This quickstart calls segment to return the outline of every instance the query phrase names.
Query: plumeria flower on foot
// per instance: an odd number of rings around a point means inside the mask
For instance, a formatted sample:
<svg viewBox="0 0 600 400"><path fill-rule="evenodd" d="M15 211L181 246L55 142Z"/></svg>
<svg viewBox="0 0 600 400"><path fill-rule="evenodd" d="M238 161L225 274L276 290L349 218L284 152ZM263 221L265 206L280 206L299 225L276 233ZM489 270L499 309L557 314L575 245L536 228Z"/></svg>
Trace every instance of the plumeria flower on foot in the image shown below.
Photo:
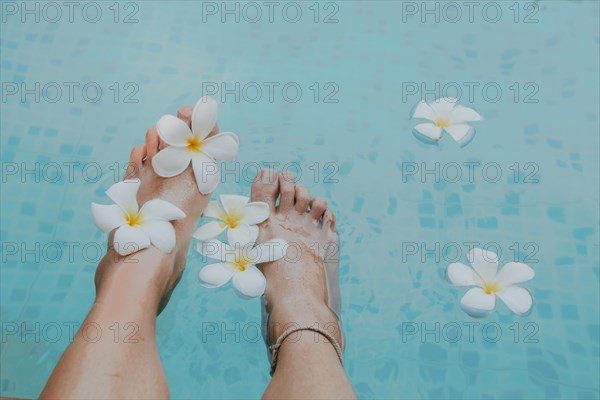
<svg viewBox="0 0 600 400"><path fill-rule="evenodd" d="M239 139L233 132L224 132L208 137L217 122L218 106L215 100L210 97L203 97L195 105L192 113L191 128L182 120L172 115L165 115L157 122L156 127L159 136L168 146L157 153L152 160L152 164L155 171L160 177L172 177L181 174L191 163L199 191L203 194L210 194L216 189L221 177L216 160L231 161L236 158L239 148Z"/></svg>
<svg viewBox="0 0 600 400"><path fill-rule="evenodd" d="M437 143L441 137L444 130L462 147L466 146L474 137L475 131L467 122L483 120L483 117L473 109L457 104L457 98L440 98L429 104L422 100L417 104L412 112L412 118L426 119L433 122L417 124L414 128L414 133L417 138L430 142Z"/></svg>
<svg viewBox="0 0 600 400"><path fill-rule="evenodd" d="M218 220L209 222L197 229L193 236L197 239L203 241L215 238L226 230L229 242L230 243L242 242L247 237L249 242L255 242L259 234L259 229L257 225L265 221L269 216L270 212L269 205L263 202L250 202L250 198L245 196L231 195L220 195L220 201L211 201L206 208L203 215Z"/></svg>
<svg viewBox="0 0 600 400"><path fill-rule="evenodd" d="M153 245L162 251L168 253L172 251L176 243L175 231L170 221L183 219L187 216L181 209L169 202L161 199L154 199L147 202L140 209L137 202L137 195L140 185L140 179L132 179L116 183L105 192L116 204L110 205L91 204L91 209L95 224L103 232L108 233L116 228L113 240L114 249L121 255L125 256Z"/></svg>
<svg viewBox="0 0 600 400"><path fill-rule="evenodd" d="M226 244L214 239L197 244L197 251L206 257L219 260L219 263L207 265L201 269L198 275L202 285L208 288L216 288L224 285L231 280L236 291L245 297L258 297L264 293L266 286L266 280L263 274L255 265L275 261L284 257L289 243L281 239L274 239L258 245L252 242L235 242Z"/></svg>
<svg viewBox="0 0 600 400"><path fill-rule="evenodd" d="M533 301L530 291L516 284L528 281L534 278L535 274L534 270L524 263L516 262L508 262L498 272L498 257L496 253L478 248L474 248L468 253L467 257L473 268L461 263L451 263L447 268L447 279L453 286L476 286L467 291L461 300L461 306L466 313L473 317L479 318L487 316L496 306L496 297L500 298L511 311L520 316L527 315L531 309Z"/></svg>

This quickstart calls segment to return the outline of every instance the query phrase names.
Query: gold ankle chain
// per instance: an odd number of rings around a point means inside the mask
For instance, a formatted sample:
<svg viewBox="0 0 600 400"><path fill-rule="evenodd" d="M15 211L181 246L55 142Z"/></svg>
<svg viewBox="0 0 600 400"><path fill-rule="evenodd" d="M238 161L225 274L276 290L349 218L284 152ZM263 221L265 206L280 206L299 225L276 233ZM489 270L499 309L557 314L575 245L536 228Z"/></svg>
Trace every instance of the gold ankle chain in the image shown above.
<svg viewBox="0 0 600 400"><path fill-rule="evenodd" d="M275 371L277 363L279 350L285 340L291 335L297 332L304 331L310 331L315 332L325 337L334 348L342 365L343 365L343 351L340 345L335 337L330 333L322 328L309 326L301 326L297 327L292 327L283 332L279 337L274 345L268 347L272 350L271 376Z"/></svg>

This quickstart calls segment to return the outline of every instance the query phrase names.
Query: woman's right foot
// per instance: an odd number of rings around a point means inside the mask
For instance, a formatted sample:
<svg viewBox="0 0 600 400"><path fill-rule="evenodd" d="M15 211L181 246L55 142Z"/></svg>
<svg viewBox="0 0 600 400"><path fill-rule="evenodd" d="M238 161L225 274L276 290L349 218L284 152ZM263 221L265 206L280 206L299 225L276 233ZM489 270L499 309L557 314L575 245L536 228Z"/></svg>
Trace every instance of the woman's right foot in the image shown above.
<svg viewBox="0 0 600 400"><path fill-rule="evenodd" d="M260 225L259 243L276 238L285 239L289 244L287 256L275 262L259 265L267 280L265 295L267 313L269 317L268 326L269 327L267 342L272 345L287 328L310 326L323 329L332 334L343 347L343 337L339 323L340 297L338 278L339 258L339 237L335 230L335 216L327 207L327 201L319 196L311 200L309 190L302 185L296 185L294 177L290 175L281 175L270 169L259 171L252 187L252 201L265 201L271 208L270 218Z"/></svg>

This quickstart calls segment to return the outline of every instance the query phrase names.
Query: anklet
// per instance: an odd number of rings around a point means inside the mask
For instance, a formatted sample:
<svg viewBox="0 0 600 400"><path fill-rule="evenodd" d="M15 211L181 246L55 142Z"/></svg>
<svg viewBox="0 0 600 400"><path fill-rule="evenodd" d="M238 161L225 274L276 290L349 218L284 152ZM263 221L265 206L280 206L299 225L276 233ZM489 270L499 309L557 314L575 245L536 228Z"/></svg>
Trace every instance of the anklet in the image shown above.
<svg viewBox="0 0 600 400"><path fill-rule="evenodd" d="M322 335L327 338L334 348L337 354L341 364L343 365L343 351L336 338L330 333L322 328L309 326L301 326L299 327L292 327L283 332L279 337L274 345L270 346L269 347L272 352L271 374L272 376L275 371L277 363L279 350L285 340L291 335L297 332L302 331L312 331Z"/></svg>

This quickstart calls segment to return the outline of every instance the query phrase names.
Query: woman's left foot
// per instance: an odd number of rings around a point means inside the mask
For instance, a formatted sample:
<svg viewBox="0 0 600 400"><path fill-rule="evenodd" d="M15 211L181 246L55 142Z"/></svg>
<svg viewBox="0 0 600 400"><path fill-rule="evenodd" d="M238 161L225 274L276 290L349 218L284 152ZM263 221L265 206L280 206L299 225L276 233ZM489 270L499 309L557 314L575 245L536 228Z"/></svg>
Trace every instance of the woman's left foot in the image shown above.
<svg viewBox="0 0 600 400"><path fill-rule="evenodd" d="M128 171L125 175L125 179L139 179L141 183L137 196L137 200L140 207L146 202L153 199L163 199L177 206L186 214L186 218L172 222L176 233L176 245L171 253L165 253L152 246L125 257L118 256L112 249L98 266L95 280L99 299L102 294L104 285L116 284L124 278L129 284L146 291L149 287L154 291L159 314L164 308L181 277L185 266L188 249L197 222L210 199L210 195L202 195L198 189L191 165L180 175L170 178L162 178L155 173L151 163L152 159L163 147L154 125L146 133L146 143L134 147L131 152ZM179 118L190 124L192 108L184 106L178 112ZM219 132L216 124L211 136Z"/></svg>

